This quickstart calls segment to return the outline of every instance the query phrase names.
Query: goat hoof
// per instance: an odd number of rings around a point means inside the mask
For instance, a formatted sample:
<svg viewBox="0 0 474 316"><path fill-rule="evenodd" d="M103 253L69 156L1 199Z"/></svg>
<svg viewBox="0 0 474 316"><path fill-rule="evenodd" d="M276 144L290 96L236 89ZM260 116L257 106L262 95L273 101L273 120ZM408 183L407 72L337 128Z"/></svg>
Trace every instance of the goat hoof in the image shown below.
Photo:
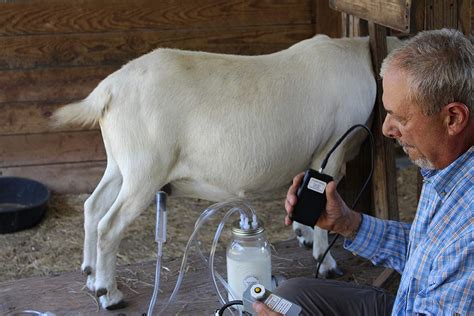
<svg viewBox="0 0 474 316"><path fill-rule="evenodd" d="M127 307L127 303L123 300L122 300L117 303L106 307L107 310L112 310L121 309Z"/></svg>
<svg viewBox="0 0 474 316"><path fill-rule="evenodd" d="M88 276L92 274L92 268L90 266L86 266L83 270L83 275Z"/></svg>
<svg viewBox="0 0 474 316"><path fill-rule="evenodd" d="M336 267L336 268L329 270L327 274L327 278L332 279L343 276L344 274L342 270L340 268Z"/></svg>
<svg viewBox="0 0 474 316"><path fill-rule="evenodd" d="M303 236L303 234L300 228L295 229L294 231L296 235L296 236L301 237Z"/></svg>
<svg viewBox="0 0 474 316"><path fill-rule="evenodd" d="M99 297L100 297L107 294L107 289L103 288L101 288L96 291L96 296Z"/></svg>

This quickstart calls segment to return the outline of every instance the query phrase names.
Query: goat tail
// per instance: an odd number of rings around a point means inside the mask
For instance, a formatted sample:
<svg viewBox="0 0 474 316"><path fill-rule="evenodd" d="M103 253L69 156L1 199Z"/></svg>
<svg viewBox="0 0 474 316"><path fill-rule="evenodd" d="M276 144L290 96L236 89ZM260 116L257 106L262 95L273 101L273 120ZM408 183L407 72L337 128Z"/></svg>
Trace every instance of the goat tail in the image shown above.
<svg viewBox="0 0 474 316"><path fill-rule="evenodd" d="M100 119L105 113L109 104L111 99L111 95L109 91L99 86L86 98L80 101L65 105L54 112L51 118L52 122L52 127L58 127L68 125L76 125L93 127L97 125Z"/></svg>

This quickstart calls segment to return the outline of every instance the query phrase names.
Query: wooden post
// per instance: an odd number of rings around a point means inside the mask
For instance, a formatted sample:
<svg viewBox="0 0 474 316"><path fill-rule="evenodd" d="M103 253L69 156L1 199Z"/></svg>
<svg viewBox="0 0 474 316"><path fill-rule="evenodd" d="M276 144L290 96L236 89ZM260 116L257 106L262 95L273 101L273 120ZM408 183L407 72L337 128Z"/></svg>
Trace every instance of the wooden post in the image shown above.
<svg viewBox="0 0 474 316"><path fill-rule="evenodd" d="M372 60L377 84L377 92L376 103L374 107L374 118L372 130L375 136L375 152L374 173L372 181L375 212L377 218L399 220L396 178L396 171L394 155L393 141L383 136L382 135L382 127L386 112L383 106L382 97L383 92L382 81L379 74L382 63L387 54L386 32L386 28L373 22L368 22ZM373 285L377 287L384 287L396 278L397 273L392 269L387 269L374 281Z"/></svg>
<svg viewBox="0 0 474 316"><path fill-rule="evenodd" d="M383 92L381 79L379 75L381 64L387 54L386 33L386 28L373 22L369 22L369 28L370 44L372 55L373 66L377 84L377 95L374 110L373 132L375 136L375 160L373 182L373 194L375 209L375 214L378 218L389 219L398 219L398 209L395 162L394 157L393 140L387 138L382 135L382 126L386 113L382 101L382 94Z"/></svg>

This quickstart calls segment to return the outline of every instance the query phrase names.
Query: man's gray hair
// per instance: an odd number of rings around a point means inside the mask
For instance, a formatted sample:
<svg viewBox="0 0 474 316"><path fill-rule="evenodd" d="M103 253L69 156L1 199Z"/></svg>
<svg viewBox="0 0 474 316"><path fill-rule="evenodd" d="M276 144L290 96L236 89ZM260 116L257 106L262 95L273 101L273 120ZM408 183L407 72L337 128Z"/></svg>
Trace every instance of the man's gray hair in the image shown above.
<svg viewBox="0 0 474 316"><path fill-rule="evenodd" d="M409 100L423 107L423 111L427 116L439 112L443 106L453 102L460 102L467 105L472 115L473 111L472 88L473 64L473 44L460 31L449 29L441 29L443 30L425 31L421 32L390 53L384 61L381 68L380 74L382 78L387 69L393 66L398 68L407 75L409 88Z"/></svg>

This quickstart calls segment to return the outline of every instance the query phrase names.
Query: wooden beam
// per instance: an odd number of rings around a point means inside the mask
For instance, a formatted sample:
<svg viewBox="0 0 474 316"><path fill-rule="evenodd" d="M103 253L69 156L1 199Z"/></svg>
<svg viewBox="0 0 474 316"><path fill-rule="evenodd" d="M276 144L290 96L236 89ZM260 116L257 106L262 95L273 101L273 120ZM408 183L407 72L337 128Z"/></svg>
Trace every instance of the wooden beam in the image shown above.
<svg viewBox="0 0 474 316"><path fill-rule="evenodd" d="M336 10L344 12L369 21L404 32L408 32L410 29L410 18L411 0L380 0L376 1L372 0L329 0L330 7Z"/></svg>
<svg viewBox="0 0 474 316"><path fill-rule="evenodd" d="M396 175L396 171L393 144L393 140L387 138L382 135L382 127L386 114L382 101L383 88L381 79L379 75L382 62L387 55L386 34L386 28L369 21L370 48L371 48L373 65L377 84L377 92L376 103L374 109L374 118L372 130L375 136L375 153L374 172L372 184L373 184L373 194L375 210L375 216L384 219L399 219L398 209Z"/></svg>
<svg viewBox="0 0 474 316"><path fill-rule="evenodd" d="M121 31L166 30L179 29L227 28L254 25L272 25L311 24L313 0L288 0L284 1L264 0L253 1L231 0L222 1L208 0L182 0L178 1L172 0L111 0L107 1L99 0L82 0L77 3L61 0L21 1L8 1L0 1L0 35L52 34L93 33Z"/></svg>

